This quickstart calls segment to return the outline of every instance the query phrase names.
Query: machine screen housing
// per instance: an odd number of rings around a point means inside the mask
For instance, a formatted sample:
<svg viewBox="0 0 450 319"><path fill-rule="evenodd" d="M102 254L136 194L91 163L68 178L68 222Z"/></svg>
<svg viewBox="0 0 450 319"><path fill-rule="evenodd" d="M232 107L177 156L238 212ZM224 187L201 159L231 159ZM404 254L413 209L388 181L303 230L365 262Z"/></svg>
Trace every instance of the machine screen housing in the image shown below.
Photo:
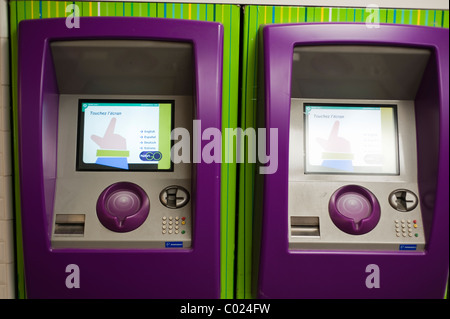
<svg viewBox="0 0 450 319"><path fill-rule="evenodd" d="M395 190L406 189L418 195L416 145L415 126L414 105L412 101L393 100L331 99L312 99L292 98L290 115L289 192L288 198L289 248L293 250L318 249L353 250L398 250L402 244L414 245L416 251L425 250L425 240L420 205L410 212L399 212L391 206L389 200ZM327 141L331 135L352 140L357 139L357 135L369 128L361 127L347 133L344 129L345 123L341 120L338 133L332 132L337 119L319 119L328 121L325 126L311 128L315 121L307 118L315 114L335 113L353 114L354 121L367 115L367 123L377 114L381 116L382 109L386 113L383 121L379 120L376 129L383 144L389 139L383 149L383 155L388 153L389 162L382 165L357 165L352 163L353 171L320 166L325 149L318 148L318 154L312 154L308 143L317 142L317 137ZM329 201L334 192L346 185L357 185L371 191L378 200L381 208L381 217L376 227L368 233L356 236L345 233L334 224L329 214ZM412 231L404 237L402 232L397 236L395 220L411 220ZM318 157L320 162L314 162L314 156ZM332 141L331 146L336 146L336 141ZM415 219L417 228L412 224ZM352 148L352 152L356 153L356 149Z"/></svg>
<svg viewBox="0 0 450 319"><path fill-rule="evenodd" d="M371 174L394 175L399 175L398 154L398 143L396 106L382 105L328 104L305 104L304 116L305 124L305 173L346 174Z"/></svg>
<svg viewBox="0 0 450 319"><path fill-rule="evenodd" d="M171 139L170 135L173 127L174 100L165 101L149 100L145 101L109 100L79 100L78 125L77 170L82 171L118 170L141 171L161 171L174 170L170 159Z"/></svg>

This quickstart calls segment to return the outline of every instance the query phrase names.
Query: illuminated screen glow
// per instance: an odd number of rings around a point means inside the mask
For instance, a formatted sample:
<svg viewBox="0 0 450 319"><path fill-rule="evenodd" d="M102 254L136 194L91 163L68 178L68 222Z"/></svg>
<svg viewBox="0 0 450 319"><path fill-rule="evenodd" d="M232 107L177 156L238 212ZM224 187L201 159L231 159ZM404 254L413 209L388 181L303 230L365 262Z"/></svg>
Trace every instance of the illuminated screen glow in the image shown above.
<svg viewBox="0 0 450 319"><path fill-rule="evenodd" d="M172 170L172 163L170 159L171 141L171 132L173 124L173 101L135 101L113 100L108 101L102 100L79 100L78 147L77 170L112 170L151 171Z"/></svg>
<svg viewBox="0 0 450 319"><path fill-rule="evenodd" d="M347 105L305 104L305 173L358 174L378 174L399 175L396 106L392 105Z"/></svg>

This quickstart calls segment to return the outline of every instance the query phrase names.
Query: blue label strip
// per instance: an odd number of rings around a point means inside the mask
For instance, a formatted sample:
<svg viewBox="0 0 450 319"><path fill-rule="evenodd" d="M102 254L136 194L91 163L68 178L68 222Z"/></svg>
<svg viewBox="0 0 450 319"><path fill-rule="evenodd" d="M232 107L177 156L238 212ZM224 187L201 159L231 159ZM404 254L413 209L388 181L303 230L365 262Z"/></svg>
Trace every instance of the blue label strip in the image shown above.
<svg viewBox="0 0 450 319"><path fill-rule="evenodd" d="M165 247L168 248L182 248L183 246L183 242L165 242Z"/></svg>
<svg viewBox="0 0 450 319"><path fill-rule="evenodd" d="M403 244L399 246L399 250L408 250L413 251L417 250L417 245L415 245L409 244L411 245L405 244Z"/></svg>

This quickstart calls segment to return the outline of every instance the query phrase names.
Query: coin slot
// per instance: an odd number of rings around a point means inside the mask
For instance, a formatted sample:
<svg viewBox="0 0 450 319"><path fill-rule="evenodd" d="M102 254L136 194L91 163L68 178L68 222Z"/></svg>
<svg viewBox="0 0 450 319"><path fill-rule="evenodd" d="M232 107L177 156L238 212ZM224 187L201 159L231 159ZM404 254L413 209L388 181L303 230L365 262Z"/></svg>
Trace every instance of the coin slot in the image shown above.
<svg viewBox="0 0 450 319"><path fill-rule="evenodd" d="M54 233L57 235L84 235L85 223L85 214L56 214L55 224L55 228Z"/></svg>
<svg viewBox="0 0 450 319"><path fill-rule="evenodd" d="M311 217L295 216L291 216L291 236L308 237L320 237L319 217Z"/></svg>

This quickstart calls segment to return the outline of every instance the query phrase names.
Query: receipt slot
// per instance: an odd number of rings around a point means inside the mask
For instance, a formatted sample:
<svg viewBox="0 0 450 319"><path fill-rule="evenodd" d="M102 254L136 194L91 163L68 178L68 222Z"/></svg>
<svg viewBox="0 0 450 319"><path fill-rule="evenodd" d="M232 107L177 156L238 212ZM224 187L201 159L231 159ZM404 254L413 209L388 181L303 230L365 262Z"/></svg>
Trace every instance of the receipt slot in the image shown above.
<svg viewBox="0 0 450 319"><path fill-rule="evenodd" d="M260 57L259 112L265 115L261 122L269 136L276 128L278 133L278 170L273 174L264 175L264 184L254 201L262 204L255 216L259 237L255 237L255 263L258 269L254 277L254 290L260 298L444 298L448 274L449 243L448 168L449 103L448 94L448 30L425 27L382 25L378 28L370 28L362 24L297 24L263 26L260 30Z"/></svg>
<svg viewBox="0 0 450 319"><path fill-rule="evenodd" d="M65 19L23 20L19 26L19 142L21 202L26 289L28 298L220 298L220 164L189 160L198 153L206 142L195 140L202 132L194 132L193 120L201 121L201 127L221 129L222 54L223 27L217 23L169 19L103 17L99 18L80 18L80 28L66 28ZM182 139L186 138L174 154L171 148ZM184 160L173 160L181 152ZM176 134L177 130L187 134Z"/></svg>

